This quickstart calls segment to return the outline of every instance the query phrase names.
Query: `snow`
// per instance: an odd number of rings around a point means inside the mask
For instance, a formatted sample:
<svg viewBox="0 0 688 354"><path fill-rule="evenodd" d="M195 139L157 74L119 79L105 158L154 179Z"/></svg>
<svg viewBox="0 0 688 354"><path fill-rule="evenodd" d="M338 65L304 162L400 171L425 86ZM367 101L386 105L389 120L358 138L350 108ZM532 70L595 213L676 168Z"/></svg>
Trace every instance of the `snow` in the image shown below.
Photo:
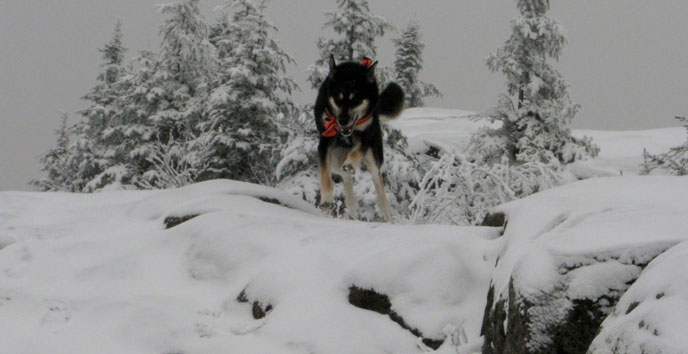
<svg viewBox="0 0 688 354"><path fill-rule="evenodd" d="M449 109L433 108L411 108L405 110L400 117L387 123L392 127L402 131L409 141L409 148L415 152L425 152L428 147L432 146L450 151L462 151L467 147L473 133L483 126L492 124L486 121L479 121L472 118L476 112Z"/></svg>
<svg viewBox="0 0 688 354"><path fill-rule="evenodd" d="M568 262L575 262L587 255L605 255L609 258L623 258L627 263L642 262L641 258L646 252L633 253L633 249L641 248L652 254L653 246L674 244L688 238L688 206L685 202L688 198L688 179L679 177L657 176L636 176L632 177L614 177L585 180L535 194L527 198L502 205L495 210L507 213L509 225L505 237L502 255L494 276L495 288L503 292L507 286L513 270L521 259L528 259L530 255L542 259L537 254L543 247L547 254L563 258ZM528 278L537 276L530 271ZM527 267L532 271L538 267Z"/></svg>
<svg viewBox="0 0 688 354"><path fill-rule="evenodd" d="M107 191L86 195L59 193L0 193L0 349L2 353L39 352L64 353L309 353L419 353L418 338L383 315L348 304L348 289L352 284L389 295L393 310L429 338L443 339L445 325L463 326L470 337L477 338L484 306L497 230L490 228L389 225L338 220L321 216L317 210L297 198L274 189L233 181L212 181L168 191ZM265 318L257 320L251 316L251 304L236 301L242 291L249 300L274 307ZM162 221L167 217L191 214L201 215L166 231Z"/></svg>
<svg viewBox="0 0 688 354"><path fill-rule="evenodd" d="M644 130L614 131L574 130L573 134L577 137L587 136L592 137L594 142L601 147L600 155L588 163L591 167L617 175L635 175L639 174L643 160L643 150L645 149L652 154L659 154L667 151L672 147L680 145L685 142L686 136L685 129L680 127Z"/></svg>
<svg viewBox="0 0 688 354"><path fill-rule="evenodd" d="M682 242L658 257L650 263L638 279L620 299L615 311L603 322L601 332L591 346L590 353L599 354L605 353L648 354L685 353L688 346L686 319L688 318L688 277L685 272L677 271L688 269L688 242Z"/></svg>
<svg viewBox="0 0 688 354"><path fill-rule="evenodd" d="M573 131L576 136L590 135L602 150L598 157L566 167L577 178L589 178L499 206L495 211L508 214L508 226L502 238L498 228L394 225L331 219L298 197L272 188L246 183L216 180L167 191L128 191L120 184L94 194L4 192L0 194L0 334L0 353L419 353L427 350L415 336L384 315L352 306L347 299L350 285L372 289L389 297L394 311L427 338L448 339L437 353L477 353L483 341L479 334L489 284L504 299L511 280L520 295L547 304L531 309L538 320L530 325L534 335L528 346L534 350L547 343L547 329L560 321L575 300L596 299L609 294L620 297L591 348L591 353L684 353L688 347L684 334L688 329L688 277L677 270L688 268L688 181L687 177L639 176L643 148L658 154L684 142L686 132L679 127L641 131ZM431 147L460 152L467 147L472 133L490 122L475 119L471 112L431 108L410 109L389 124L407 134L411 150L420 153ZM200 215L166 231L164 218ZM252 302L273 307L263 319L253 319ZM236 300L242 292L249 303ZM298 156L296 149L285 154Z"/></svg>
<svg viewBox="0 0 688 354"><path fill-rule="evenodd" d="M672 147L684 144L686 137L685 129L681 127L644 130L614 131L592 130L573 130L573 135L580 138L584 136L592 137L595 144L599 146L601 150L599 156L588 161L578 162L568 167L571 172L580 179L596 177L627 175L638 175L641 170L644 149L653 154L664 153ZM469 144L471 136L481 127L488 125L494 128L500 123L491 123L484 119L477 118L475 112L460 110L429 108L414 108L405 110L401 117L387 124L399 129L408 137L410 148L416 152L424 152L431 146L450 151L463 152Z"/></svg>

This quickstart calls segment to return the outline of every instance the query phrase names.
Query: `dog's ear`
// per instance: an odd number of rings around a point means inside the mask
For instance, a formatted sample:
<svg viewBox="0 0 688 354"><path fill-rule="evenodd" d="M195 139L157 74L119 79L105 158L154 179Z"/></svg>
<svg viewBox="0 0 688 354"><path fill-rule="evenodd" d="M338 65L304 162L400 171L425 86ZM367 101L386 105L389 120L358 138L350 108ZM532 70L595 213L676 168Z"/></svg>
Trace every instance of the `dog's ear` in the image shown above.
<svg viewBox="0 0 688 354"><path fill-rule="evenodd" d="M330 55L329 60L329 78L332 79L333 79L336 71L336 63L333 55Z"/></svg>
<svg viewBox="0 0 688 354"><path fill-rule="evenodd" d="M368 82L373 83L376 81L375 76L375 70L376 66L378 63L378 61L375 61L367 68L366 75Z"/></svg>

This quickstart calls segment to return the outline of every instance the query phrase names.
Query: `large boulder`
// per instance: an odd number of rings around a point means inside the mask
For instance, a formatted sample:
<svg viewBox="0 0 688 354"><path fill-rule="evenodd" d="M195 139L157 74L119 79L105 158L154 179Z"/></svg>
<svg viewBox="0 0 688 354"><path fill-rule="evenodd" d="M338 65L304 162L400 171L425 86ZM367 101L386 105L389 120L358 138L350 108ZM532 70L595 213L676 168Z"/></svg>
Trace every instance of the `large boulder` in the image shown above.
<svg viewBox="0 0 688 354"><path fill-rule="evenodd" d="M501 206L495 212L505 214L507 223L489 291L481 332L484 336L483 353L586 353L599 331L600 325L612 314L602 333L606 339L597 338L591 352L613 353L617 351L604 343L624 343L628 348L632 333L619 334L620 325L610 319L624 316L633 303L642 299L620 300L638 278L644 278L645 270L654 259L688 237L688 179L677 177L625 177L600 179L578 182ZM681 328L688 328L688 315L679 321Z"/></svg>

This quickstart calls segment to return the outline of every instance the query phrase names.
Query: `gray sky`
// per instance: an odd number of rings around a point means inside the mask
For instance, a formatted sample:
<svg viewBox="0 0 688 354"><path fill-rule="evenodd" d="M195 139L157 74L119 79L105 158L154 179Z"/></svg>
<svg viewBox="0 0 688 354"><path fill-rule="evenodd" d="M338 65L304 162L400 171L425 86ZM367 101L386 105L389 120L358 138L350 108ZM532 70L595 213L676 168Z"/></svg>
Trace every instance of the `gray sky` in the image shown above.
<svg viewBox="0 0 688 354"><path fill-rule="evenodd" d="M110 39L116 18L122 18L125 44L129 49L129 57L146 48L156 49L159 43L158 28L162 21L154 6L162 0L0 0L0 190L29 189L27 181L40 175L38 156L56 143L53 131L58 127L60 111L74 112L86 106L80 99L94 84L101 63L99 49ZM569 34L569 44L557 66L571 84L572 98L584 106L574 122L574 127L596 129L642 129L677 125L673 116L688 113L688 27L684 19L688 13L688 0L649 1L645 0L552 0L551 15L559 19ZM413 17L419 20L426 45L424 79L437 85L444 94L444 100L430 100L428 105L471 110L483 110L493 105L504 88L503 76L488 72L483 59L499 47L509 35L509 21L516 13L515 0L369 0L372 11L385 17L401 28ZM335 0L271 0L267 15L279 29L277 36L299 65L290 69L304 90L295 96L299 102L314 100L314 94L304 82L306 68L318 56L314 43L321 34L322 12L335 8ZM393 47L389 40L398 36L392 33L379 42L379 61L388 65L393 62ZM212 10L221 0L202 0L205 15L210 22L217 16Z"/></svg>

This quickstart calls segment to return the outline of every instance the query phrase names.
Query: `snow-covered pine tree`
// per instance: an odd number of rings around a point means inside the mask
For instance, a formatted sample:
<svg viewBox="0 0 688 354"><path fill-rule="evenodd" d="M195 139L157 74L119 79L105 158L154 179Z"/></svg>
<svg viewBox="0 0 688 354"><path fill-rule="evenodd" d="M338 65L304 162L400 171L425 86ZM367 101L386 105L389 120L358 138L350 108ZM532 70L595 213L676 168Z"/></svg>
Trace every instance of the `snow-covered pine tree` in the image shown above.
<svg viewBox="0 0 688 354"><path fill-rule="evenodd" d="M197 125L200 134L194 143L211 150L209 165L201 174L202 179L227 178L264 184L275 184L275 168L288 132L277 123L278 116L293 114L294 106L289 95L298 87L286 73L286 66L295 62L272 36L277 29L264 16L265 3L248 0L229 0L221 7L225 16L216 27L213 39L220 54L220 66L208 105L209 119Z"/></svg>
<svg viewBox="0 0 688 354"><path fill-rule="evenodd" d="M156 71L157 57L156 53L146 50L135 57L127 70L127 74L121 77L115 85L119 95L114 103L115 113L107 126L103 131L100 138L100 145L103 150L103 161L102 172L91 180L86 187L86 191L93 191L114 183L135 186L141 181L142 173L149 169L150 163L146 160L150 153L146 153L146 145L156 140L156 129L148 119L157 109L155 95L151 93L153 77Z"/></svg>
<svg viewBox="0 0 688 354"><path fill-rule="evenodd" d="M90 103L88 108L80 112L84 117L84 121L71 126L66 125L68 115L63 113L62 126L57 132L58 138L58 145L43 156L44 170L49 173L46 178L32 182L39 188L45 190L62 190L76 192L90 191L87 187L88 183L97 176L106 168L108 163L102 142L102 133L110 124L117 111L116 102L120 93L116 87L116 83L127 71L123 63L126 50L122 44L122 29L121 22L117 21L112 39L101 50L103 61L101 65L103 71L98 75L96 85L82 98Z"/></svg>
<svg viewBox="0 0 688 354"><path fill-rule="evenodd" d="M72 129L77 141L81 141L80 145L85 149L87 145L91 151L90 157L94 160L88 162L89 168L82 171L88 175L74 176L86 181L81 187L81 191L90 191L89 182L98 177L114 163L106 153L106 145L104 139L104 131L112 126L114 118L120 111L117 102L122 93L117 84L120 79L129 73L124 63L124 57L127 49L122 44L122 24L119 19L116 23L112 39L101 50L103 62L101 66L104 70L98 75L96 85L82 98L90 103L89 107L80 112L86 120Z"/></svg>
<svg viewBox="0 0 688 354"><path fill-rule="evenodd" d="M487 58L487 66L494 72L501 72L507 77L507 95L502 96L497 107L487 113L490 118L501 121L502 125L499 129L484 129L475 136L470 153L473 158L485 161L500 161L502 156L507 155L512 161L523 162L534 161L545 162L556 161L568 163L597 154L598 148L588 139L578 139L571 136L570 124L580 107L570 99L568 92L568 84L559 72L548 63L548 58L558 60L567 41L564 28L554 19L546 16L549 7L549 0L517 0L517 5L520 15L511 21L512 34L501 49Z"/></svg>
<svg viewBox="0 0 688 354"><path fill-rule="evenodd" d="M120 95L115 84L119 81L120 78L127 74L127 69L124 63L124 57L127 50L123 45L122 40L122 24L119 19L115 25L114 33L112 39L101 50L103 62L101 66L104 70L98 75L96 86L92 88L90 92L85 95L83 99L92 103L89 107L81 112L86 118L87 125L90 130L90 135L97 137L109 124L112 116L117 112L113 104Z"/></svg>
<svg viewBox="0 0 688 354"><path fill-rule="evenodd" d="M327 75L329 68L327 63L330 55L334 56L337 62L346 61L356 61L364 57L376 58L377 48L375 41L378 37L382 37L386 32L395 30L394 26L385 19L372 13L369 8L368 0L337 0L338 10L324 13L327 20L322 28L332 30L338 38L330 39L322 37L318 39L317 46L320 52L320 58L308 68L309 74L308 80L314 89L318 88ZM384 80L378 80L380 85L385 84ZM375 70L379 73L384 73L386 70Z"/></svg>
<svg viewBox="0 0 688 354"><path fill-rule="evenodd" d="M42 170L47 173L46 177L31 182L36 188L42 191L55 191L82 192L90 176L95 175L98 167L94 162L96 158L93 153L93 141L86 133L85 122L70 126L66 125L70 115L62 113L60 128L55 131L57 138L57 145L41 156Z"/></svg>
<svg viewBox="0 0 688 354"><path fill-rule="evenodd" d="M423 65L422 53L425 45L421 42L420 27L417 21L411 21L403 31L400 38L394 40L396 47L396 51L394 64L395 80L403 89L405 94L405 103L406 107L420 107L424 106L423 98L430 96L441 97L441 92L433 84L421 82L418 77L419 73L422 69Z"/></svg>
<svg viewBox="0 0 688 354"><path fill-rule="evenodd" d="M667 152L655 155L651 154L644 150L644 157L643 172L647 174L651 173L654 169L660 169L676 175L683 176L688 175L688 139L681 145L673 147ZM683 123L688 133L688 118L677 115L676 119Z"/></svg>
<svg viewBox="0 0 688 354"><path fill-rule="evenodd" d="M69 184L70 174L72 169L66 163L68 151L69 139L68 128L67 124L68 114L62 113L60 126L55 132L57 143L55 147L50 149L41 156L40 160L43 166L41 170L47 173L46 177L39 179L32 180L30 183L38 189L42 191L73 191Z"/></svg>
<svg viewBox="0 0 688 354"><path fill-rule="evenodd" d="M196 137L195 126L207 119L205 105L208 98L210 81L215 72L217 59L215 47L209 41L209 28L200 12L199 0L184 0L180 2L158 5L159 11L167 17L160 30L162 37L161 50L157 56L153 57L145 51L139 61L140 66L136 74L122 81L129 91L124 95L123 124L118 130L123 131L125 136L132 138L121 141L125 145L126 159L114 172L127 177L130 183L143 188L161 188L172 187L163 182L175 179L165 175L170 171L159 169L155 161L161 150L185 152L184 154L171 156L179 166L194 166L198 154L185 146Z"/></svg>

